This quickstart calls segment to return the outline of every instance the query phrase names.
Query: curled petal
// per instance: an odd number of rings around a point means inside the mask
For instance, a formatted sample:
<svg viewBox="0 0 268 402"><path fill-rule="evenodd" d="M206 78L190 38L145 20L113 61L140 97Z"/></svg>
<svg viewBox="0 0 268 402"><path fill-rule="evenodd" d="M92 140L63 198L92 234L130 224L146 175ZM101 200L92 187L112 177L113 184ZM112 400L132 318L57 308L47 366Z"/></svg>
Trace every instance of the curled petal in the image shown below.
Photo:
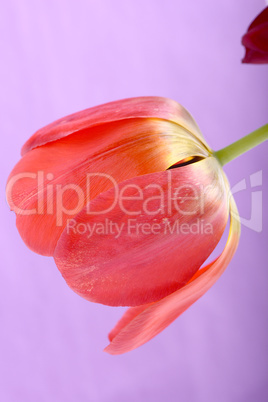
<svg viewBox="0 0 268 402"><path fill-rule="evenodd" d="M172 122L182 127L196 136L196 138L205 144L205 141L196 123L193 118L186 109L176 102L167 98L159 97L139 97L121 100L90 108L80 112L67 116L56 121L37 131L24 145L22 149L22 155L28 152L32 149L50 142L55 141L68 136L72 134L86 130L89 136L94 135L94 131L91 131L91 128L104 124L132 119L143 118L154 118Z"/></svg>
<svg viewBox="0 0 268 402"><path fill-rule="evenodd" d="M228 203L225 184L220 166L215 158L211 157L198 162L167 171L145 175L123 182L118 186L98 196L68 224L57 244L54 255L55 261L68 285L81 296L88 300L110 305L122 305L135 306L159 300L186 284L208 257L222 236L228 217Z"/></svg>
<svg viewBox="0 0 268 402"><path fill-rule="evenodd" d="M170 324L205 293L218 279L222 274L230 262L236 250L238 244L240 232L240 224L236 207L235 202L231 196L230 203L230 208L231 214L229 236L225 247L221 255L213 262L198 271L192 279L182 288L157 302L142 306L130 308L128 310L109 335L110 343L104 350L112 355L121 354L137 348L155 336Z"/></svg>
<svg viewBox="0 0 268 402"><path fill-rule="evenodd" d="M250 63L261 64L268 63L268 7L266 7L256 18L249 27L247 33L242 37L242 44L246 47L246 52L245 56L242 61L244 63Z"/></svg>
<svg viewBox="0 0 268 402"><path fill-rule="evenodd" d="M90 133L86 130L36 148L25 154L10 174L7 189L7 197L10 207L17 213L17 226L21 236L29 248L38 253L45 255L52 255L58 240L66 225L67 220L78 214L91 199L114 186L111 178L118 183L127 179L149 173L166 170L170 166L177 162L193 155L207 156L207 152L200 141L183 128L175 124L163 120L151 119L133 119L106 124L91 128ZM90 179L90 189L88 184Z"/></svg>

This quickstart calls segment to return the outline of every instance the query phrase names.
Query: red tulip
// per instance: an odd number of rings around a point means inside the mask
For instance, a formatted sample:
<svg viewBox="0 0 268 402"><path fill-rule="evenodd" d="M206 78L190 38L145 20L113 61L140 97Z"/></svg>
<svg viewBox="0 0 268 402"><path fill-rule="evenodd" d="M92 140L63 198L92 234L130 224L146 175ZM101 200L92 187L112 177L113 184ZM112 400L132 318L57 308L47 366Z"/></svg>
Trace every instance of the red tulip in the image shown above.
<svg viewBox="0 0 268 402"><path fill-rule="evenodd" d="M268 63L268 7L266 7L255 19L251 24L248 29L247 33L242 37L242 44L246 47L246 52L245 56L242 61L244 63L248 63L261 64Z"/></svg>
<svg viewBox="0 0 268 402"><path fill-rule="evenodd" d="M234 201L230 196L228 183L220 164L207 144L190 114L176 102L163 98L145 97L119 101L86 110L57 121L38 131L26 143L22 149L22 158L10 174L7 187L7 197L10 207L16 212L18 229L26 245L37 253L53 256L58 267L68 285L77 293L88 300L114 306L131 306L109 336L111 343L105 350L113 354L126 352L146 342L168 325L212 286L222 273L232 258L238 243L240 226L238 221L231 216L237 213ZM200 268L217 245L225 229L230 211L231 219L229 239L222 254L212 263Z"/></svg>

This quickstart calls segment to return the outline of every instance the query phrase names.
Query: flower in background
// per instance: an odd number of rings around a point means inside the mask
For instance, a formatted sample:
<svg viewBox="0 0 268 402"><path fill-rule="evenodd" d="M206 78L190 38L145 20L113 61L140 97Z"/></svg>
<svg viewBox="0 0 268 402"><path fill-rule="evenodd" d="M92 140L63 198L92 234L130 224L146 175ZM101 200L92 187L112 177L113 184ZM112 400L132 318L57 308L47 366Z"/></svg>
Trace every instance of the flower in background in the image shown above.
<svg viewBox="0 0 268 402"><path fill-rule="evenodd" d="M242 43L245 47L246 51L245 55L242 61L244 63L248 63L261 64L268 63L268 5L255 19L251 24L248 29L246 34L242 38Z"/></svg>

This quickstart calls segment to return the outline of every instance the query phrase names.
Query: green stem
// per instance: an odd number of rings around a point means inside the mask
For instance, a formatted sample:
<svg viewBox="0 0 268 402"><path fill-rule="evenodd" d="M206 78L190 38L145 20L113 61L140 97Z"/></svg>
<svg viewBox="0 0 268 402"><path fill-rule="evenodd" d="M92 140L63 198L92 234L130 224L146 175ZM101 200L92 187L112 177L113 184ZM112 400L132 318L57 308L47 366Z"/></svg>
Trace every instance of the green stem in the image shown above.
<svg viewBox="0 0 268 402"><path fill-rule="evenodd" d="M260 144L268 139L268 123L253 132L237 141L230 145L218 151L214 152L214 155L219 161L222 166L246 152Z"/></svg>

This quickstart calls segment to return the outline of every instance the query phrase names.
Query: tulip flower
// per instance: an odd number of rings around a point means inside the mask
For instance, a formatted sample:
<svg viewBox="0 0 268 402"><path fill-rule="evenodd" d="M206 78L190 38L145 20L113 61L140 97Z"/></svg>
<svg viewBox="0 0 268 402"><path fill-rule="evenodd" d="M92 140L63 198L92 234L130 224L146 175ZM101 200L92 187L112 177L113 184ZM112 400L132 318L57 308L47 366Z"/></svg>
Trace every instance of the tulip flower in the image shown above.
<svg viewBox="0 0 268 402"><path fill-rule="evenodd" d="M206 292L222 274L232 258L238 245L240 226L237 210L222 166L241 153L246 151L267 138L267 125L234 144L217 152L213 152L203 137L194 119L181 105L169 99L154 97L142 97L113 102L68 116L55 122L36 132L22 148L22 157L9 176L7 187L7 197L10 207L16 214L17 227L22 238L29 248L42 255L53 256L57 266L70 288L87 300L113 306L129 306L128 310L109 335L110 344L105 350L112 354L124 353L141 345L160 332ZM230 216L229 236L222 254L214 261L203 265L218 243L227 225Z"/></svg>
<svg viewBox="0 0 268 402"><path fill-rule="evenodd" d="M246 34L242 37L242 43L245 47L246 53L242 61L244 63L250 63L261 64L268 63L268 5L255 19L251 24L248 29Z"/></svg>

